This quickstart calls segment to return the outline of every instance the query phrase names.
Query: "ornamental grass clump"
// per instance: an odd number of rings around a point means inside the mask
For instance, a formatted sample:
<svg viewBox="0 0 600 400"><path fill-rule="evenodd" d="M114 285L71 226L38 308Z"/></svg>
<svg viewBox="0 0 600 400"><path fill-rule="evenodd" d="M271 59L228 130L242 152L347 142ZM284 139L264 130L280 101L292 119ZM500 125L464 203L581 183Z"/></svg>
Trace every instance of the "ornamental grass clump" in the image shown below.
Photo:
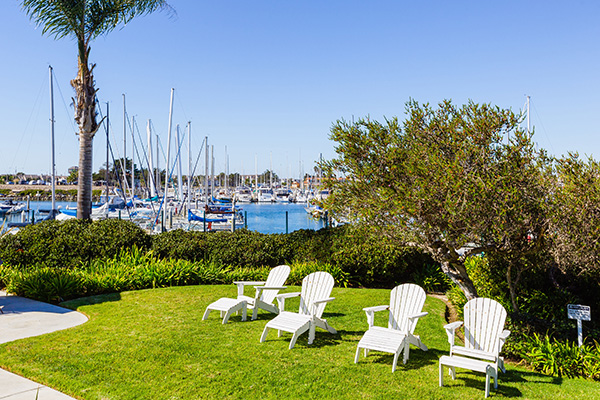
<svg viewBox="0 0 600 400"><path fill-rule="evenodd" d="M563 342L551 338L547 335L543 337L536 334L527 338L527 342L525 346L526 350L524 358L534 369L548 375L555 376L572 378L577 377L582 377L595 380L600 380L600 343L594 340L592 344L585 344L580 347L574 342L567 341Z"/></svg>

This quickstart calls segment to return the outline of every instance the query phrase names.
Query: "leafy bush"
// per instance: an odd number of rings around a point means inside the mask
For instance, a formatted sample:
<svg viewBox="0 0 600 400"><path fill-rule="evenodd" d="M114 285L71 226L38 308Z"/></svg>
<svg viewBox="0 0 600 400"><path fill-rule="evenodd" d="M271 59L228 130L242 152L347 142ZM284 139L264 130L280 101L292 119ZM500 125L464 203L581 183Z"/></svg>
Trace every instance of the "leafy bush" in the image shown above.
<svg viewBox="0 0 600 400"><path fill-rule="evenodd" d="M323 264L316 262L307 262L303 263L293 263L291 266L291 271L286 284L291 285L301 285L302 281L308 274L319 271L329 272L333 277L336 285L343 287L348 287L349 283L348 278L348 273L336 266L332 266L331 264Z"/></svg>
<svg viewBox="0 0 600 400"><path fill-rule="evenodd" d="M337 267L347 275L344 280L348 286L392 287L399 283L414 281L414 275L419 272L424 265L432 264L431 258L416 250L399 247L387 238L383 238L370 229L362 227L343 226L335 229L301 230L286 234L264 234L243 230L233 232L217 232L213 233L173 231L154 236L152 246L155 255L162 258L175 258L193 261L204 260L227 266L253 269L266 266L273 267L281 264L308 263L314 262ZM436 277L432 279L431 286L441 285L443 278L436 271Z"/></svg>
<svg viewBox="0 0 600 400"><path fill-rule="evenodd" d="M435 290L443 285L445 281L438 268L433 265L430 258L415 250L398 247L390 240L367 228L346 226L334 229L302 230L287 234L264 234L244 230L210 233L175 230L151 237L129 221L111 220L92 222L70 220L65 222L49 221L24 228L17 234L0 238L0 258L5 269L0 269L0 280L20 293L28 293L28 297L59 299L119 291L175 285L229 283L235 280L264 280L272 267L282 264L289 264L293 268L287 284L299 284L307 274L320 270L330 272L339 286L361 286L392 287L400 283L419 281L429 290ZM43 295L45 288L33 272L37 267L47 274L54 268L53 277L71 276L62 269L72 269L81 272L83 281L76 284L77 289L57 293L54 289Z"/></svg>
<svg viewBox="0 0 600 400"><path fill-rule="evenodd" d="M81 294L86 292L85 287L85 278L81 272L62 268L53 268L45 267L26 269L14 272L11 276L7 285L7 291L20 296L51 303L56 303L81 296Z"/></svg>
<svg viewBox="0 0 600 400"><path fill-rule="evenodd" d="M542 338L534 333L524 344L524 350L523 358L536 370L548 375L573 378L576 377L583 377L596 380L600 380L600 344L596 341L591 345L584 344L580 349L574 342L561 342L551 338L547 335Z"/></svg>
<svg viewBox="0 0 600 400"><path fill-rule="evenodd" d="M439 264L426 264L421 270L417 270L413 275L414 283L422 287L427 292L445 292L451 288L452 282L448 276L444 274Z"/></svg>
<svg viewBox="0 0 600 400"><path fill-rule="evenodd" d="M148 248L151 243L150 237L140 228L128 221L107 220L92 222L73 219L66 221L45 221L38 224L26 226L14 235L6 235L0 239L0 259L4 264L17 267L24 267L43 264L48 267L61 267L74 268L98 258L109 258L119 253L121 249L130 248L135 245L143 249Z"/></svg>

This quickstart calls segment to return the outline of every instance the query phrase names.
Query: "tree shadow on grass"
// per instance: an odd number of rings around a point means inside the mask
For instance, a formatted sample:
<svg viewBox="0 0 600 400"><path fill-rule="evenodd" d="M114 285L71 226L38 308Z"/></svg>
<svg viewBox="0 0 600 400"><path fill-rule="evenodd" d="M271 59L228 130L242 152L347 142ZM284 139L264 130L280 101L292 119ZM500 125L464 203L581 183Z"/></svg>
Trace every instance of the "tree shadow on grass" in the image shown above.
<svg viewBox="0 0 600 400"><path fill-rule="evenodd" d="M109 293L107 294L103 294L85 297L67 301L60 303L60 306L71 309L76 310L80 307L83 306L100 304L110 302L116 302L121 300L121 293Z"/></svg>
<svg viewBox="0 0 600 400"><path fill-rule="evenodd" d="M495 394L505 397L524 397L524 394L517 388L510 385L514 383L524 383L530 386L535 385L560 385L563 383L563 378L550 376L531 371L516 370L507 365L507 372L503 373L499 370L498 388L494 390L493 385L490 391L491 397ZM452 380L448 373L448 369L444 368L444 385L450 386L452 381L456 385L481 388L482 392L485 391L485 374L479 373L460 368L456 370L456 380ZM552 390L550 386L547 389Z"/></svg>
<svg viewBox="0 0 600 400"><path fill-rule="evenodd" d="M440 357L448 352L430 348L427 352L411 345L409 353L409 358L406 364L403 364L403 353L399 356L396 369L396 373L402 370L415 370L427 367L438 363ZM366 359L364 356L364 351L361 349L359 361L367 359L372 363L388 365L392 367L394 354L370 350Z"/></svg>

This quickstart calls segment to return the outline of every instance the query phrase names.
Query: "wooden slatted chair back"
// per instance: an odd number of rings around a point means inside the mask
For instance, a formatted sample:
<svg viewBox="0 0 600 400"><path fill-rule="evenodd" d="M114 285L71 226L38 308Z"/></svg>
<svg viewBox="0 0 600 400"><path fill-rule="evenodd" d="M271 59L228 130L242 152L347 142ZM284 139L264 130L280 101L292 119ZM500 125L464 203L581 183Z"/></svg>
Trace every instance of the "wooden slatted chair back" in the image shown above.
<svg viewBox="0 0 600 400"><path fill-rule="evenodd" d="M313 303L318 300L322 300L330 297L334 284L334 279L330 273L320 271L309 274L305 277L302 282L301 294L299 312L300 314L311 315ZM317 306L315 316L319 318L322 316L326 303L322 303Z"/></svg>
<svg viewBox="0 0 600 400"><path fill-rule="evenodd" d="M501 304L494 300L486 298L476 298L467 302L464 308L464 321L465 347L472 349L485 351L496 355L500 352L498 339L504 328L507 312Z"/></svg>
<svg viewBox="0 0 600 400"><path fill-rule="evenodd" d="M265 284L266 287L280 287L284 285L290 273L290 267L287 265L279 265L270 271ZM261 300L266 303L272 304L278 294L278 290L263 290L261 296Z"/></svg>
<svg viewBox="0 0 600 400"><path fill-rule="evenodd" d="M413 284L403 284L392 289L390 299L388 328L398 330L404 332L413 333L416 327L417 319L411 322L407 318L422 311L426 297L426 293L420 286Z"/></svg>

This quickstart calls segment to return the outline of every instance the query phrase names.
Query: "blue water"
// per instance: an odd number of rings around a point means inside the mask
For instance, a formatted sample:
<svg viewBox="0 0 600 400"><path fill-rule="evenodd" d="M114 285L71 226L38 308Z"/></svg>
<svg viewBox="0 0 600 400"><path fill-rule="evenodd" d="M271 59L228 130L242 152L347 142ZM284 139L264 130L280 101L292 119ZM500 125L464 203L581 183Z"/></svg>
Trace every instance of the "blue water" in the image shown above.
<svg viewBox="0 0 600 400"><path fill-rule="evenodd" d="M309 229L318 230L324 226L323 220L316 220L310 217L304 209L304 205L289 203L262 204L254 203L252 204L238 204L247 217L247 228L252 231L256 231L262 233L286 233L286 212L287 214L287 232L292 232L301 229ZM43 215L37 212L37 210L51 209L51 202L30 201L30 208L36 211L35 217L38 221ZM3 223L5 218L12 222L20 222L21 214L0 217L0 226ZM76 207L76 202L56 202L57 208L63 208L67 206ZM29 212L29 218L32 212Z"/></svg>

